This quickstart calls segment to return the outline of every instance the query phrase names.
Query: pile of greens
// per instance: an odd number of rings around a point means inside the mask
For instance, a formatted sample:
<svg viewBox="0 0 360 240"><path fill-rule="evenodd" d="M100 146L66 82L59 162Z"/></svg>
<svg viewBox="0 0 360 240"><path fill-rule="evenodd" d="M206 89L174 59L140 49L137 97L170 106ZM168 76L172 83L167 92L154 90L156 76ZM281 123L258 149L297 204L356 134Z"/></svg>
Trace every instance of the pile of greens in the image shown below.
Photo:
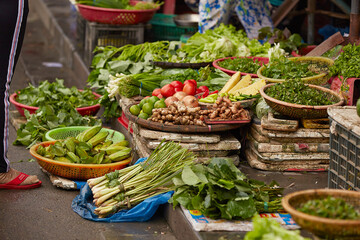
<svg viewBox="0 0 360 240"><path fill-rule="evenodd" d="M27 87L23 89L17 91L17 96L16 101L20 103L25 105L37 107L45 105L52 105L55 109L62 108L63 104L68 104L76 108L91 106L99 103L90 89L86 88L82 91L80 91L74 86L70 88L64 87L64 79L57 79L51 83L46 80L41 82L37 88L31 84Z"/></svg>
<svg viewBox="0 0 360 240"><path fill-rule="evenodd" d="M51 105L41 105L35 114L30 114L26 109L24 112L27 119L26 123L21 125L17 132L17 137L13 144L16 145L23 145L29 148L33 145L39 142L45 141L45 135L47 131L56 128L60 127L75 126L90 126L97 125L101 124L101 120L91 116L81 116L75 108L63 102L62 108L57 107L55 108Z"/></svg>
<svg viewBox="0 0 360 240"><path fill-rule="evenodd" d="M245 58L239 57L241 58L228 58L218 62L218 65L223 68L234 71L239 71L245 73L249 73L256 74L258 69L260 68L261 64L256 58L254 62L252 58L248 58L244 57Z"/></svg>
<svg viewBox="0 0 360 240"><path fill-rule="evenodd" d="M257 215L252 220L253 226L253 230L245 235L244 240L311 240L308 238L304 238L301 236L299 231L295 230L287 230L284 228L275 220L267 218L261 218L261 217Z"/></svg>
<svg viewBox="0 0 360 240"><path fill-rule="evenodd" d="M311 68L311 64L309 63L297 61L292 61L285 58L281 58L277 59L273 59L269 64L265 65L265 67L262 71L262 75L269 78L278 79L291 79L304 78L314 76L318 74L310 69Z"/></svg>
<svg viewBox="0 0 360 240"><path fill-rule="evenodd" d="M153 9L158 7L162 4L157 3L147 2L139 2L134 5L131 5L129 0L76 0L76 3L86 5L104 8L122 9L131 10L138 10Z"/></svg>
<svg viewBox="0 0 360 240"><path fill-rule="evenodd" d="M200 164L194 164L189 166L185 166L181 175L173 179L175 186L175 192L170 201L175 207L179 204L188 209L193 210L198 210L204 215L214 219L248 219L254 216L258 212L275 212L281 208L281 201L282 189L274 182L267 186L265 183L247 178L233 163L231 159L221 158L212 158L208 166Z"/></svg>
<svg viewBox="0 0 360 240"><path fill-rule="evenodd" d="M310 200L302 204L297 210L311 215L316 216L333 219L354 220L360 220L360 213L355 207L348 203L343 199L330 196L326 198L322 199L316 199Z"/></svg>
<svg viewBox="0 0 360 240"><path fill-rule="evenodd" d="M334 66L333 64L330 68L330 72L333 76L337 75L342 76L345 80L348 78L356 77L360 77L360 46L349 44L343 47L343 52L341 52L339 57L334 61Z"/></svg>
<svg viewBox="0 0 360 240"><path fill-rule="evenodd" d="M254 56L267 57L268 50L271 48L271 43L266 43L262 44L257 40L247 38L246 33L242 30L236 30L235 26L221 24L220 26L214 29L210 29L203 33L196 33L188 39L187 43L180 48L176 50L176 53L170 57L169 55L160 55L154 56L154 60L158 61L179 62L188 62L192 63L205 62L211 62L219 58L235 56Z"/></svg>
<svg viewBox="0 0 360 240"><path fill-rule="evenodd" d="M279 100L285 102L303 105L317 106L326 105L330 105L335 103L329 99L324 93L316 89L310 87L306 85L299 79L294 79L292 80L287 80L282 83L278 83L266 89L265 93L269 96Z"/></svg>

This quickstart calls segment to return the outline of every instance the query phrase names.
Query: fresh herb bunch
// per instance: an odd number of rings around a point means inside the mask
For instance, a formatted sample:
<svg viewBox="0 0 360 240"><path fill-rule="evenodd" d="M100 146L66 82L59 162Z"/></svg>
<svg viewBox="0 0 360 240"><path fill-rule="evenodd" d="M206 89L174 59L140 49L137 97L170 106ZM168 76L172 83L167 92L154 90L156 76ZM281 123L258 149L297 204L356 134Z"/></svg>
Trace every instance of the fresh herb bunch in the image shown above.
<svg viewBox="0 0 360 240"><path fill-rule="evenodd" d="M256 58L255 61L251 58L245 58L247 57L241 58L242 57L238 57L236 58L232 58L224 59L223 61L219 61L218 64L220 67L234 71L239 71L245 73L251 73L256 74L257 71L260 67L261 66L259 61Z"/></svg>
<svg viewBox="0 0 360 240"><path fill-rule="evenodd" d="M174 195L170 200L174 207L179 204L188 209L193 210L198 210L204 215L214 219L248 219L254 216L258 212L275 212L280 209L282 209L281 202L282 189L274 182L269 185L259 181L248 179L233 163L231 159L221 158L212 158L208 166L200 164L196 164L184 167L181 176L175 177L173 181L176 187Z"/></svg>
<svg viewBox="0 0 360 240"><path fill-rule="evenodd" d="M51 83L46 80L41 82L37 88L31 84L27 87L18 91L16 101L20 103L25 105L37 107L45 105L51 105L56 108L62 108L62 105L68 104L76 108L90 106L97 104L98 102L91 90L87 88L82 91L80 91L74 86L70 88L64 87L64 79L57 79Z"/></svg>
<svg viewBox="0 0 360 240"><path fill-rule="evenodd" d="M281 58L277 59L273 59L272 62L267 65L265 65L265 69L261 73L266 77L276 79L293 79L309 77L314 76L318 74L310 69L311 64L309 63L297 61L292 61L288 59L284 58Z"/></svg>
<svg viewBox="0 0 360 240"><path fill-rule="evenodd" d="M50 105L44 105L39 107L35 114L30 114L26 109L24 112L27 119L26 123L21 125L17 132L17 137L13 144L16 145L23 145L29 148L35 144L39 142L45 141L45 135L47 131L56 128L60 127L75 126L90 126L97 125L101 124L101 120L91 116L81 116L74 107L73 107L64 103L62 109L56 108Z"/></svg>
<svg viewBox="0 0 360 240"><path fill-rule="evenodd" d="M322 92L310 87L306 85L299 79L295 79L291 80L287 80L282 83L278 83L266 89L265 93L269 96L279 100L285 102L303 105L317 106L326 105L330 105L334 103L334 102L327 98Z"/></svg>
<svg viewBox="0 0 360 240"><path fill-rule="evenodd" d="M348 203L343 199L330 196L326 198L322 199L316 199L310 200L301 205L297 210L311 215L327 218L333 219L354 220L360 220L360 213L355 207Z"/></svg>
<svg viewBox="0 0 360 240"><path fill-rule="evenodd" d="M345 81L347 78L356 77L360 77L360 44L359 46L350 44L347 45L343 47L343 52L341 52L339 57L334 61L334 65L330 66L330 71L331 75L335 76L336 75L342 76Z"/></svg>

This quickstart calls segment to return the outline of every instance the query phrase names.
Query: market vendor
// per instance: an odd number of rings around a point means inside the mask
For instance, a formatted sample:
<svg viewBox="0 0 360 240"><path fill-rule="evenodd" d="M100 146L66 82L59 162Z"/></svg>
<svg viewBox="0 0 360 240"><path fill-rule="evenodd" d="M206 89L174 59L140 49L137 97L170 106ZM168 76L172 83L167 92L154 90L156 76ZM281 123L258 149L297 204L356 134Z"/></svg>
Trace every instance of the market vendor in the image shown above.
<svg viewBox="0 0 360 240"><path fill-rule="evenodd" d="M0 81L1 87L0 94L0 98L3 99L0 103L0 128L3 131L0 131L0 189L26 189L39 187L41 185L41 181L35 176L30 176L24 173L18 171L10 167L10 162L7 157L8 143L8 136L9 132L8 128L9 122L9 87L19 55L25 31L25 27L28 10L28 0L2 0L0 3L0 8L2 12L0 15L0 21L3 25L0 29Z"/></svg>
<svg viewBox="0 0 360 240"><path fill-rule="evenodd" d="M228 24L231 16L237 15L248 36L250 39L257 38L258 34L258 30L264 27L271 27L273 30L273 24L270 15L269 4L268 0L185 0L185 3L194 11L199 13L199 32L202 33L209 29L212 29L219 26L221 23Z"/></svg>

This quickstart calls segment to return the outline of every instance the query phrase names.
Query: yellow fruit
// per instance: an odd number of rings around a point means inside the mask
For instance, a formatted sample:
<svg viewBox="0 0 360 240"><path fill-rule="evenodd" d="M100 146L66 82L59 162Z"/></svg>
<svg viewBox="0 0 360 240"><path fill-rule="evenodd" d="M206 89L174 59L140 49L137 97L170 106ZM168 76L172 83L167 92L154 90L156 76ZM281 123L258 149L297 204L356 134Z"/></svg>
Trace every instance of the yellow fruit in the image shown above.
<svg viewBox="0 0 360 240"><path fill-rule="evenodd" d="M250 95L254 95L258 94L260 89L264 86L266 85L266 81L263 79L260 80L254 83L249 86L238 90L233 93L234 95L241 94Z"/></svg>
<svg viewBox="0 0 360 240"><path fill-rule="evenodd" d="M233 88L232 88L227 92L230 94L235 94L233 93L240 89L247 87L251 84L251 76L249 75L244 76Z"/></svg>
<svg viewBox="0 0 360 240"><path fill-rule="evenodd" d="M241 73L240 72L236 72L228 81L224 86L219 93L221 94L222 93L226 93L232 88L239 82L241 77Z"/></svg>

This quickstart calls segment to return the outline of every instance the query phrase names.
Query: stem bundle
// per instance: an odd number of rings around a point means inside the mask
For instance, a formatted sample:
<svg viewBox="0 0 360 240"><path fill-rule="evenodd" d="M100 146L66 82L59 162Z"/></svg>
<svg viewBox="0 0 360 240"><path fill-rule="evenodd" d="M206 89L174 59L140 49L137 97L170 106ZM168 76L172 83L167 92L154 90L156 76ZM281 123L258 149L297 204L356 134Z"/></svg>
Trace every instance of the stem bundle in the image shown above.
<svg viewBox="0 0 360 240"><path fill-rule="evenodd" d="M179 144L172 142L165 142L163 141L144 162L107 174L101 177L90 179L87 181L92 191L96 208L94 212L101 218L105 217L122 209L127 209L150 197L173 190L174 186L171 180L182 171L183 167L192 163L195 159L194 154L186 149L182 148Z"/></svg>

